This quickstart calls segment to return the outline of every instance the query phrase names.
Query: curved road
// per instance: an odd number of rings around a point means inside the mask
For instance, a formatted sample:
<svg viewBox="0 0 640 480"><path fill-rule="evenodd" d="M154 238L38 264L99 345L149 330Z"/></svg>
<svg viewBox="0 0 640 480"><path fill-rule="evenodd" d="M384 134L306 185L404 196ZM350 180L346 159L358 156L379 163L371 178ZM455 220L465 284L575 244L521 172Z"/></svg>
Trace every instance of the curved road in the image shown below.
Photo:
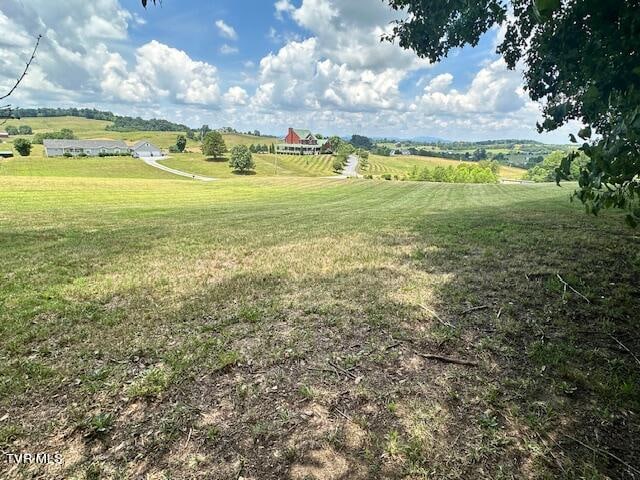
<svg viewBox="0 0 640 480"><path fill-rule="evenodd" d="M347 163L341 175L328 177L323 177L326 178L337 179L358 178L359 176L357 172L357 168L359 163L359 159L356 155L352 155L347 158Z"/></svg>
<svg viewBox="0 0 640 480"><path fill-rule="evenodd" d="M209 182L217 180L218 179L198 175L171 168L163 165L157 162L159 160L165 160L171 157L140 157L146 164L152 167L157 168L166 172L200 181Z"/></svg>

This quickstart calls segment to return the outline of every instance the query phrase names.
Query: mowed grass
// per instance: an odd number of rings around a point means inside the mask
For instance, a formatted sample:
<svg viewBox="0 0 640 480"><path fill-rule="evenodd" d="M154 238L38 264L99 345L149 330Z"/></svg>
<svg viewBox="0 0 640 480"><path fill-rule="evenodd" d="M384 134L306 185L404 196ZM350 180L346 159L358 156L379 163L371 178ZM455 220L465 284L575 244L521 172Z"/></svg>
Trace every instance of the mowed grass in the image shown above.
<svg viewBox="0 0 640 480"><path fill-rule="evenodd" d="M79 139L104 139L123 140L129 143L133 143L140 140L148 140L160 148L167 149L176 143L177 136L186 132L167 132L147 131L121 132L109 131L105 128L113 122L73 117L37 117L35 118L25 118L18 120L10 120L1 128L6 128L7 125L13 125L17 127L21 125L30 125L35 133L58 131L64 128L71 129ZM229 147L238 144L270 144L279 141L273 137L259 137L243 134L222 134ZM193 140L188 140L187 149L199 149L199 142ZM19 136L30 139L33 135Z"/></svg>
<svg viewBox="0 0 640 480"><path fill-rule="evenodd" d="M567 200L570 187L494 185L458 185L303 178L238 177L208 184L177 180L1 176L0 181L0 449L9 452L61 452L65 464L12 466L0 475L4 478L356 478L623 478L629 468L572 440L612 453L629 465L638 465L639 371L633 357L616 342L638 353L637 314L640 304L640 238L614 213L591 218ZM478 367L449 364L422 357L427 353L475 361ZM565 289L557 274L590 301Z"/></svg>
<svg viewBox="0 0 640 480"><path fill-rule="evenodd" d="M254 154L253 157L256 167L253 173L258 176L270 176L307 177L332 176L336 174L332 171L332 155L306 156L298 156L263 154ZM196 174L210 176L216 178L227 178L235 176L228 164L228 156L215 160L205 157L199 153L172 154L171 158L161 161L162 165Z"/></svg>
<svg viewBox="0 0 640 480"><path fill-rule="evenodd" d="M456 166L462 163L475 163L473 162L463 162L441 158L412 156L397 156L387 157L375 155L370 155L368 167L359 169L360 173L365 175L368 174L375 176L379 176L384 174L388 174L401 176L406 175L416 166L419 168L426 167L433 168L437 166ZM526 170L518 168L506 166L500 166L499 178L518 180L523 178Z"/></svg>
<svg viewBox="0 0 640 480"><path fill-rule="evenodd" d="M91 177L116 178L177 179L179 177L149 166L142 161L131 157L79 157L75 158L59 157L50 158L45 157L42 145L34 145L30 156L26 157L17 156L6 159L0 159L0 176L63 177Z"/></svg>

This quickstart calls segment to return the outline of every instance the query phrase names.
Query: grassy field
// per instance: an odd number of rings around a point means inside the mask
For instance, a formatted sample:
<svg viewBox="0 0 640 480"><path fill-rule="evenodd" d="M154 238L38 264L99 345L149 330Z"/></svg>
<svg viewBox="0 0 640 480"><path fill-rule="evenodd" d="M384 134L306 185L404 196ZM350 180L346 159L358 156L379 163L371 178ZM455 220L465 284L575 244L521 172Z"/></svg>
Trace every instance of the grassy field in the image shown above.
<svg viewBox="0 0 640 480"><path fill-rule="evenodd" d="M259 176L284 176L307 177L329 176L336 175L332 170L332 156L328 155L316 156L297 156L262 154L254 154L255 174ZM197 174L219 178L226 178L234 176L228 165L228 158L220 159L215 161L206 158L200 153L175 154L169 159L160 162L169 167Z"/></svg>
<svg viewBox="0 0 640 480"><path fill-rule="evenodd" d="M149 140L160 148L167 149L176 142L176 137L181 132L121 132L107 131L106 127L112 122L72 117L41 117L37 118L26 118L19 120L10 120L2 128L11 125L17 126L30 125L35 133L58 131L64 128L70 128L79 139L107 139L122 140L132 143L144 139ZM278 140L272 137L258 137L241 134L222 134L228 146L239 144L269 144ZM188 139L187 149L199 149L199 143ZM18 137L31 138L32 136L27 135Z"/></svg>
<svg viewBox="0 0 640 480"><path fill-rule="evenodd" d="M387 157L375 155L370 155L368 167L358 169L361 174L369 174L375 176L386 174L401 176L405 175L415 166L422 167L426 166L432 168L438 166L455 166L465 162L458 161L440 158L412 156L399 156ZM500 171L500 177L506 179L521 179L527 170L505 166L501 166Z"/></svg>
<svg viewBox="0 0 640 480"><path fill-rule="evenodd" d="M239 177L209 184L161 178L76 178L0 175L0 450L11 452L61 452L64 465L0 466L1 478L347 479L574 478L630 478L640 459L640 368L628 351L640 352L637 322L640 305L640 234L625 227L619 215L587 216L567 199L570 189L547 186L457 185L305 178ZM434 354L475 362L477 366L445 363L429 356ZM564 287L557 274L588 300Z"/></svg>

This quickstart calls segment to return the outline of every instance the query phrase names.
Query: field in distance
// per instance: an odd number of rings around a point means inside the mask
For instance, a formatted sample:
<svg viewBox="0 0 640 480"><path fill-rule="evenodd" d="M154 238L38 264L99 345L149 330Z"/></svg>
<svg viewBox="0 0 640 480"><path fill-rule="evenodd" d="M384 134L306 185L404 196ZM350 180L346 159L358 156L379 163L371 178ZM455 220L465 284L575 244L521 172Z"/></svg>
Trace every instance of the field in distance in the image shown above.
<svg viewBox="0 0 640 480"><path fill-rule="evenodd" d="M49 159L43 157L43 147L35 144L30 158L17 156L12 159L0 160L0 175L12 175L112 177L163 178L170 174L157 171L135 159L125 158L109 158ZM73 117L38 117L10 121L8 125L30 125L36 133L69 128L79 139L106 139L123 140L131 143L146 138L164 150L175 143L178 132L113 132L105 129L111 122ZM316 156L277 156L269 154L255 154L254 158L256 165L255 175L260 176L286 176L319 177L336 175L332 170L333 159L330 155ZM186 152L182 154L172 154L171 158L161 161L164 165L190 173L218 178L228 178L234 176L227 165L228 153L225 158L213 161L204 157L200 152L200 143L189 139ZM360 168L359 172L364 175L369 174L376 176L386 174L406 176L413 167L459 165L458 161L438 158L411 156L386 157L371 155L368 168ZM243 134L222 134L229 149L236 144L253 144L268 145L280 141L273 137L259 137ZM507 179L521 179L526 170L502 166L499 177ZM33 136L19 136L27 138Z"/></svg>

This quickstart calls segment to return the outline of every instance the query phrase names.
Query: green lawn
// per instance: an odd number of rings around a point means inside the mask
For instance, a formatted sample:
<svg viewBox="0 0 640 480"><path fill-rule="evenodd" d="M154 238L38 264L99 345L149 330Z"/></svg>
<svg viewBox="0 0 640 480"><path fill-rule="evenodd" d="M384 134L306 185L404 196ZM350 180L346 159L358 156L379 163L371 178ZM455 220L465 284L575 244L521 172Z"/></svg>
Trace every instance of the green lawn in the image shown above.
<svg viewBox="0 0 640 480"><path fill-rule="evenodd" d="M256 166L254 174L258 176L316 177L321 176L332 176L336 174L332 171L332 155L310 156L295 156L263 154L253 154L254 162ZM215 160L206 158L201 153L185 153L183 154L174 154L171 158L159 162L169 167L201 175L210 176L216 178L226 178L237 176L230 169L227 157Z"/></svg>
<svg viewBox="0 0 640 480"><path fill-rule="evenodd" d="M458 185L307 178L238 177L207 184L173 179L97 178L0 175L0 449L7 451L61 452L65 465L15 467L2 478L347 478L351 479L518 478L624 478L625 466L603 454L595 454L572 437L638 466L640 425L640 368L618 342L638 353L637 314L640 307L640 237L612 213L593 219L567 199L571 187L487 185ZM478 367L449 364L423 356L435 354L478 362ZM556 274L589 299L590 303L563 286Z"/></svg>

